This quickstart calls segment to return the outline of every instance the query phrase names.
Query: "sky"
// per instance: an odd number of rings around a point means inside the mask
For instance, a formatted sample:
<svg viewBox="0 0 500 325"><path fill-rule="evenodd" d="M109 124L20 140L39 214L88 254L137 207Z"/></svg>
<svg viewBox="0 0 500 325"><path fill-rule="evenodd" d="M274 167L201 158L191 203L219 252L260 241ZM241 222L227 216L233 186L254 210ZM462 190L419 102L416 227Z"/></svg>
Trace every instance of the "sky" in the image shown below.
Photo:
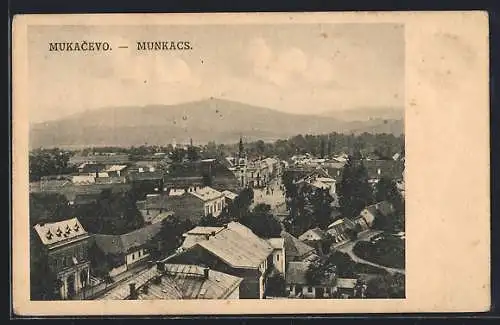
<svg viewBox="0 0 500 325"><path fill-rule="evenodd" d="M30 110L30 123L41 122L60 118L87 110L113 106L143 106L153 104L173 104L199 100L211 97L221 98L298 114L319 114L325 111L388 107L404 109L404 26L397 24L374 24L237 25L233 26L214 25L114 26L30 26L28 30L28 63ZM49 42L81 40L108 41L114 49L110 52L49 52ZM136 50L136 41L171 41L189 41L194 49L187 51L169 51L141 52ZM117 45L128 45L129 49L118 49Z"/></svg>

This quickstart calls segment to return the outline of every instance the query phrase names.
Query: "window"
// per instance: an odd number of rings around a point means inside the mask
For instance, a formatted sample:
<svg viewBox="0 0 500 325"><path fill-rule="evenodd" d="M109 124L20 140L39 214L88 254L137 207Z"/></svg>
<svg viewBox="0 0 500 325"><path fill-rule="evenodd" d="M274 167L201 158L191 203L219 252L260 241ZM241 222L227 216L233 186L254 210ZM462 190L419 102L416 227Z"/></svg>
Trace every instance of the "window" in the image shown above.
<svg viewBox="0 0 500 325"><path fill-rule="evenodd" d="M135 258L135 253L133 253L132 256L132 260L136 259Z"/></svg>
<svg viewBox="0 0 500 325"><path fill-rule="evenodd" d="M142 257L141 256L142 251L139 251L138 253L138 257Z"/></svg>
<svg viewBox="0 0 500 325"><path fill-rule="evenodd" d="M308 286L307 290L310 294L311 293L313 292L313 288L310 286Z"/></svg>
<svg viewBox="0 0 500 325"><path fill-rule="evenodd" d="M279 254L277 254L276 257L277 261L279 261Z"/></svg>

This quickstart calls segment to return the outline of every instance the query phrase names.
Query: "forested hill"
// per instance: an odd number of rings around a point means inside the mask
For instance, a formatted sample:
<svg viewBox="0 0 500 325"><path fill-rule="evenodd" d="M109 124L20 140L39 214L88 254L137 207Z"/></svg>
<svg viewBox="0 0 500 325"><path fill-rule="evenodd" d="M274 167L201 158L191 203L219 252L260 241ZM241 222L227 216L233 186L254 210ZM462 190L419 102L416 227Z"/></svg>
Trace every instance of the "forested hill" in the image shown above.
<svg viewBox="0 0 500 325"><path fill-rule="evenodd" d="M179 143L186 143L191 139L196 143L206 143L211 140L220 143L229 143L236 142L242 134L249 140L273 141L290 137L297 134L318 134L334 132L360 134L364 132L373 133L390 133L396 135L403 133L403 120L372 117L368 120L346 121L338 118L332 113L327 116L290 114L280 111L232 101L211 98L204 100L173 105L157 105L141 107L125 107L105 108L86 111L63 119L31 125L30 136L30 147L99 146L107 145L118 146L138 146L146 143L159 145L170 143L174 138Z"/></svg>

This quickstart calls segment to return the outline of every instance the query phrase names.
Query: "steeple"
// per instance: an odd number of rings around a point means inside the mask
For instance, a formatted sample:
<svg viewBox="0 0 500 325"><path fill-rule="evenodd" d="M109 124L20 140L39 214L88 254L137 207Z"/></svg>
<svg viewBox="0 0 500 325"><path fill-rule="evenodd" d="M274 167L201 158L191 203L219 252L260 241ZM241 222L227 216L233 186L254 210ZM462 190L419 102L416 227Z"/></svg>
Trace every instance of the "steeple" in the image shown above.
<svg viewBox="0 0 500 325"><path fill-rule="evenodd" d="M244 148L241 134L240 136L239 145L239 152L238 154L239 158L243 158L243 154Z"/></svg>

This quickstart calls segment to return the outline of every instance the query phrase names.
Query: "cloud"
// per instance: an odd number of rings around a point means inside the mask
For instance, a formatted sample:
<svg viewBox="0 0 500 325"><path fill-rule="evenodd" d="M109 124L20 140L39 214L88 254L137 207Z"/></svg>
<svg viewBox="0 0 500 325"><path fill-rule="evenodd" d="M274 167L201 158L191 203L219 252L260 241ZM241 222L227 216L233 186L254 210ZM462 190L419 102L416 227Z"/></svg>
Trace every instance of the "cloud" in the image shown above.
<svg viewBox="0 0 500 325"><path fill-rule="evenodd" d="M312 55L309 57L304 51L297 47L289 47L279 51L274 50L268 45L264 39L259 38L252 40L249 44L248 55L252 64L253 74L258 78L264 80L282 88L297 87L301 87L305 83L319 85L329 83L333 78L333 66L326 59Z"/></svg>

